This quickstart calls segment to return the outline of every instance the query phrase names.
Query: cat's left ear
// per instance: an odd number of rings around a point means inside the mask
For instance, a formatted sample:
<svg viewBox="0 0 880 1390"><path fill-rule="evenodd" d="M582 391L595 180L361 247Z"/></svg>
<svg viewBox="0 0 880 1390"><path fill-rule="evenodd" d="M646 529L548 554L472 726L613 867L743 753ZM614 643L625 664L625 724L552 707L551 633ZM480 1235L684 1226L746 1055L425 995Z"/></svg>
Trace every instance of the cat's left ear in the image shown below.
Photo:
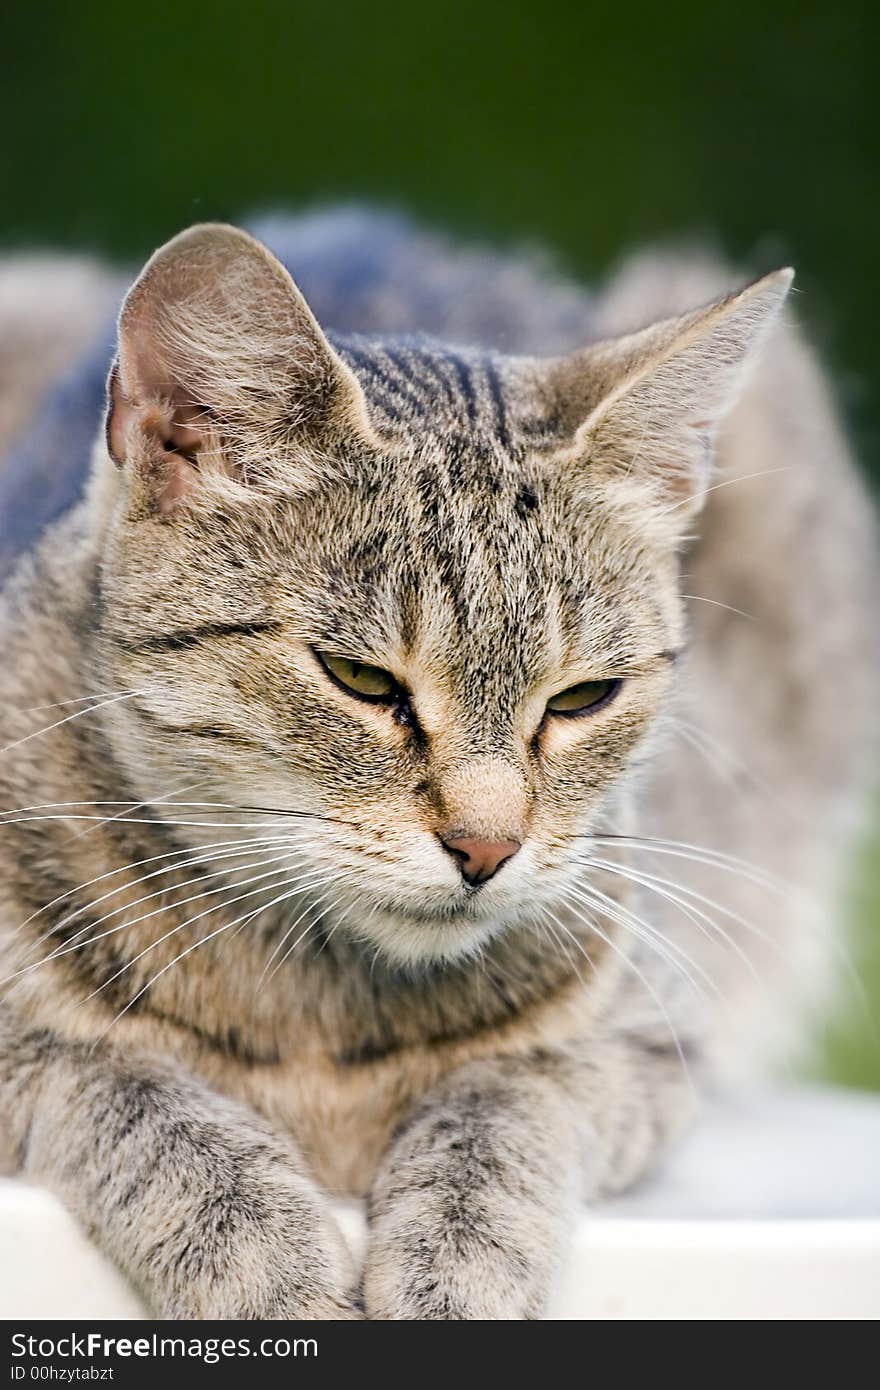
<svg viewBox="0 0 880 1390"><path fill-rule="evenodd" d="M557 415L572 429L574 457L619 488L640 488L642 496L677 514L679 523L698 509L709 483L713 443L720 423L735 403L792 283L793 271L784 268L761 279L740 292L680 318L664 321L628 337L603 343L555 363L551 373L551 391Z"/></svg>

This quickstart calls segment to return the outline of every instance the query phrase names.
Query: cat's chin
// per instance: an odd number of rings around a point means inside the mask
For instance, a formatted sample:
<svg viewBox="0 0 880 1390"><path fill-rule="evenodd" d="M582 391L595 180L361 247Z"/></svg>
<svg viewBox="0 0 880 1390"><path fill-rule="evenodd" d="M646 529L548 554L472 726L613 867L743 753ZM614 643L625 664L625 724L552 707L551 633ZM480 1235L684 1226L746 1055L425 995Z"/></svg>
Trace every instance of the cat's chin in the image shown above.
<svg viewBox="0 0 880 1390"><path fill-rule="evenodd" d="M377 909L370 914L368 925L360 939L383 956L391 964L410 968L462 960L475 953L491 938L504 929L506 920L499 916L482 916L464 911L452 914L435 913L422 909L394 909Z"/></svg>

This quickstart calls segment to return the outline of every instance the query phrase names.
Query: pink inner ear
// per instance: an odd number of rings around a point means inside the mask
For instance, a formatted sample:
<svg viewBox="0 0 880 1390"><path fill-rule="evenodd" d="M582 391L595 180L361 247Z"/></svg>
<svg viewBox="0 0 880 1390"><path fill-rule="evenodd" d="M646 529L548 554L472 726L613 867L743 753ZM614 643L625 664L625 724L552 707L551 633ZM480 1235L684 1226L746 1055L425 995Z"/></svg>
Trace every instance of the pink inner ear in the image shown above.
<svg viewBox="0 0 880 1390"><path fill-rule="evenodd" d="M118 370L114 369L110 383L106 438L111 457L121 466L131 461L142 472L149 472L154 479L156 506L161 513L167 514L185 499L197 470L195 458L205 441L204 423L208 414L203 408L189 404L162 403L140 404L127 398L122 390Z"/></svg>
<svg viewBox="0 0 880 1390"><path fill-rule="evenodd" d="M196 453L205 443L205 426L209 415L205 408L190 404L173 404L167 418L166 443L172 445L173 449L189 455Z"/></svg>

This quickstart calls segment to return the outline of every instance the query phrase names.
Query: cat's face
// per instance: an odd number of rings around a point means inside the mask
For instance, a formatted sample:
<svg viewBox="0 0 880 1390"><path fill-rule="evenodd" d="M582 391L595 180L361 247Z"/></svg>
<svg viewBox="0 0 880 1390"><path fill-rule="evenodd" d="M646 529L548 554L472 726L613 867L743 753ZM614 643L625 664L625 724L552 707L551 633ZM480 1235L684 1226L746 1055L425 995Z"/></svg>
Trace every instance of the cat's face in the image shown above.
<svg viewBox="0 0 880 1390"><path fill-rule="evenodd" d="M287 872L272 881L294 918L304 892L325 912L325 921L404 963L470 952L484 939L561 901L580 870L585 834L619 792L665 704L678 651L683 617L677 587L676 545L698 481L708 426L703 396L697 405L682 387L687 429L677 439L664 409L669 472L644 475L656 465L653 423L634 395L620 390L621 364L607 351L594 352L589 383L573 384L589 363L526 363L398 347L390 353L364 344L334 354L297 300L296 336L287 336L299 375L296 410L252 370L243 393L240 354L224 381L240 384L235 406L216 398L219 386L215 345L210 380L163 359L151 396L148 370L138 365L144 344L167 343L153 301L136 291L125 316L108 439L124 468L106 547L103 602L107 675L115 688L140 692L116 709L114 740L140 786L152 797L188 784L193 799L308 813L287 819L241 815L255 841L259 836L289 834L297 844ZM175 302L162 261L150 274L164 314L199 319L199 334L184 334L190 363L203 351L210 322L193 271L193 243L185 248L185 291ZM238 233L225 254L248 257L248 277L267 274L268 258ZM269 328L285 308L265 307L274 294L297 292L272 267L261 301ZM640 381L648 342L625 348L623 379ZM640 419L646 465L637 466ZM279 355L260 345L263 364Z"/></svg>

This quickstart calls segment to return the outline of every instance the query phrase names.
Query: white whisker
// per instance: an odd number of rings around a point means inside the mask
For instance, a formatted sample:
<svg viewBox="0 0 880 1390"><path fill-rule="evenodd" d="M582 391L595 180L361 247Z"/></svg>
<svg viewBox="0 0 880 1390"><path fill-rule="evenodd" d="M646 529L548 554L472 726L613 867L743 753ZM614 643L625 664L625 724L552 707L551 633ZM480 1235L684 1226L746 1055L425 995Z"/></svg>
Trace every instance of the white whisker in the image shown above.
<svg viewBox="0 0 880 1390"><path fill-rule="evenodd" d="M16 710L14 714L22 716L33 713L42 712L53 709L65 707L75 704L82 704L106 699L111 697L131 693L126 690L111 690L73 698L48 704Z"/></svg>
<svg viewBox="0 0 880 1390"><path fill-rule="evenodd" d="M794 896L794 890L790 885L754 864L723 851L694 845L687 842L654 837L619 835L588 834L582 837L596 844L616 845L686 859L711 867L715 867L740 874L744 879L786 898Z"/></svg>
<svg viewBox="0 0 880 1390"><path fill-rule="evenodd" d="M701 933L711 941L713 930L744 963L757 982L764 984L750 959L735 939L723 928L706 914L678 894L686 894L716 911L721 912L746 930L750 930L763 939L776 946L766 934L735 912L684 885L604 860L595 859L590 861L593 866L607 871L648 889L664 899L680 907Z"/></svg>
<svg viewBox="0 0 880 1390"><path fill-rule="evenodd" d="M200 782L179 785L170 792L161 797L142 801L133 805L131 809L145 809L149 806L166 804L170 804L169 798L179 792L192 790L203 783L205 779ZM70 839L74 840L83 838L93 833L99 825L93 825L77 832ZM105 819L104 824L108 824L124 817L126 813L124 809Z"/></svg>
<svg viewBox="0 0 880 1390"><path fill-rule="evenodd" d="M124 692L77 711L45 727L8 744L0 750L0 755L7 753L45 734L85 715L119 702L145 693L142 689Z"/></svg>
<svg viewBox="0 0 880 1390"><path fill-rule="evenodd" d="M630 969L654 1002L670 1034L680 1062L685 1079L691 1093L695 1093L694 1085L681 1041L668 1010L657 992L644 974L625 952L621 950L611 937L600 928L593 919L584 916L567 896L566 901L567 905L584 924L597 935L614 954ZM569 936L588 959L587 953L567 926L551 914L558 925Z"/></svg>
<svg viewBox="0 0 880 1390"><path fill-rule="evenodd" d="M192 944L164 966L143 986L111 1021L106 1028L93 1043L93 1048L105 1038L115 1023L166 973L183 959L197 949L226 931L242 925L301 891L301 889L294 889L278 896L268 903L246 914L230 923L223 924L205 937ZM111 981L107 981L95 992L87 998L92 998ZM254 895L252 891L242 897L250 897ZM222 905L229 907L231 903ZM199 920L198 917L190 920ZM207 915L203 913L199 917ZM134 960L128 964L134 964Z"/></svg>
<svg viewBox="0 0 880 1390"><path fill-rule="evenodd" d="M313 905L308 902L287 929L266 962L256 986L258 990L266 979L272 963L284 949L285 944L302 919L307 916ZM326 894L319 897L318 902L324 901ZM311 929L311 923L306 931Z"/></svg>
<svg viewBox="0 0 880 1390"><path fill-rule="evenodd" d="M678 971L698 996L702 998L702 991L690 971L695 971L706 983L713 995L720 998L720 990L702 966L691 958L677 943L668 940L653 926L595 886L581 881L577 886L569 889L569 893L579 893L582 904L597 910L622 926L647 945L674 970Z"/></svg>
<svg viewBox="0 0 880 1390"><path fill-rule="evenodd" d="M48 903L37 909L16 928L16 932L20 932L39 916L80 892L111 877L151 863L183 856L181 863L186 865L188 856L196 852L187 846L176 850L166 852L122 865L94 877L58 895ZM262 843L262 839L248 837L240 839L229 839L210 842L199 847L199 852L219 848L234 846L254 846ZM72 921L80 912L88 910L105 898L99 898L95 902L75 911L67 920ZM134 880L133 884L120 886L135 886L151 875L147 875ZM167 869L173 870L178 864L170 864ZM52 930L60 929L61 924ZM121 887L112 891L121 891ZM104 896L112 896L111 892Z"/></svg>
<svg viewBox="0 0 880 1390"><path fill-rule="evenodd" d="M18 970L0 982L0 988L20 977L33 972L47 963L94 944L98 941L140 924L170 910L179 908L190 902L220 893L229 892L237 888L288 872L290 865L283 865L278 868L261 873L235 883L208 890L157 908L130 921L124 922L87 938L60 946L37 961ZM104 984L109 984L145 954L177 931L181 930L206 913L201 913L174 927L129 961ZM240 866L240 871L254 866L258 863L274 862L263 860L252 865ZM224 905L222 901L207 911L213 911ZM263 890L258 888L243 896L250 896ZM88 923L84 931L99 923ZM286 855L277 858L290 857Z"/></svg>
<svg viewBox="0 0 880 1390"><path fill-rule="evenodd" d="M724 602L712 599L705 596L684 593L680 596L685 600L699 601L728 611L749 621L754 621L754 615Z"/></svg>
<svg viewBox="0 0 880 1390"><path fill-rule="evenodd" d="M227 909L236 903L257 896L266 891L265 885L257 888L251 888L248 892L229 899L225 899L179 923L140 951L82 1001L85 1003L94 998L117 979L133 967L137 962L180 931L221 909ZM250 916L255 916L295 893L303 891L301 887L295 887L253 912ZM253 882L287 872L284 867L255 877L240 884L232 885L231 888L237 888ZM306 874L294 882L301 885L310 876ZM224 929L237 924L242 919L237 919L235 923L228 924ZM159 971L160 976L165 971Z"/></svg>
<svg viewBox="0 0 880 1390"><path fill-rule="evenodd" d="M701 491L701 498L709 493L747 481L759 478L791 471L790 467L779 467L726 479ZM662 509L659 515L666 515L684 506L692 506L692 498L688 497Z"/></svg>
<svg viewBox="0 0 880 1390"><path fill-rule="evenodd" d="M236 842L239 847L216 853L201 855L195 854L183 860L164 866L109 890L90 902L76 909L63 918L37 939L37 944L64 930L79 917L93 910L103 902L125 890L130 890L156 877L180 870L187 870L205 863L223 863L224 867L216 872L229 872L229 866L224 862L255 852L260 849L268 850L277 845L290 845L293 849L297 845L289 835L270 837L250 838ZM171 892L178 888L186 888L213 875L209 874L189 879L185 883L171 886L143 896L130 903L125 903L97 920L102 923L117 913L129 910L140 903L163 892ZM231 865L233 871L246 867ZM89 925L94 926L99 923L93 921Z"/></svg>
<svg viewBox="0 0 880 1390"><path fill-rule="evenodd" d="M142 903L161 897L165 897L179 889L186 890L199 883L232 873L238 873L288 859L293 852L294 848L287 848L282 853L269 857L262 856L248 864L227 865L168 888L160 888L133 901L115 908L94 920L90 920L61 947L46 958L51 959L60 954L67 954L70 949L77 949L71 944L87 932L120 914L128 912ZM197 893L181 899L175 898L163 903L153 911L122 923L114 931L136 925L161 913L175 909L197 898L224 891L222 885L217 888ZM63 924L59 924L41 937L40 941L45 940L63 930ZM104 932L88 938L89 944L113 932ZM76 913L69 920L75 920Z"/></svg>

